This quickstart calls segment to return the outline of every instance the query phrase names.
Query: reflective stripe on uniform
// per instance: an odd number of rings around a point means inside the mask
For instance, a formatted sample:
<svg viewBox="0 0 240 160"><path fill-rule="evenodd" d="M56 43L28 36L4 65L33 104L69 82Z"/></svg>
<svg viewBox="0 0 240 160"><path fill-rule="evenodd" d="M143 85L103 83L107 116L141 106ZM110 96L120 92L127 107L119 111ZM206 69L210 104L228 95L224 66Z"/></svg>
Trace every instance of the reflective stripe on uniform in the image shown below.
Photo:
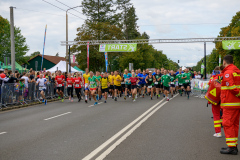
<svg viewBox="0 0 240 160"><path fill-rule="evenodd" d="M227 143L228 147L229 146L235 147L236 145L236 143Z"/></svg>
<svg viewBox="0 0 240 160"><path fill-rule="evenodd" d="M221 127L221 124L216 124L218 125L214 125L214 127Z"/></svg>
<svg viewBox="0 0 240 160"><path fill-rule="evenodd" d="M238 97L240 96L240 90L239 93L235 96Z"/></svg>
<svg viewBox="0 0 240 160"><path fill-rule="evenodd" d="M223 120L224 119L220 119L221 124Z"/></svg>
<svg viewBox="0 0 240 160"><path fill-rule="evenodd" d="M214 123L221 123L221 121L219 119L218 121L214 121Z"/></svg>
<svg viewBox="0 0 240 160"><path fill-rule="evenodd" d="M236 141L236 138L226 138L226 141Z"/></svg>
<svg viewBox="0 0 240 160"><path fill-rule="evenodd" d="M239 76L240 76L240 74L234 73L233 74L234 77Z"/></svg>
<svg viewBox="0 0 240 160"><path fill-rule="evenodd" d="M235 85L231 86L223 86L222 85L221 90L232 90L236 88L240 88L240 85Z"/></svg>
<svg viewBox="0 0 240 160"><path fill-rule="evenodd" d="M221 103L221 106L240 106L240 103Z"/></svg>

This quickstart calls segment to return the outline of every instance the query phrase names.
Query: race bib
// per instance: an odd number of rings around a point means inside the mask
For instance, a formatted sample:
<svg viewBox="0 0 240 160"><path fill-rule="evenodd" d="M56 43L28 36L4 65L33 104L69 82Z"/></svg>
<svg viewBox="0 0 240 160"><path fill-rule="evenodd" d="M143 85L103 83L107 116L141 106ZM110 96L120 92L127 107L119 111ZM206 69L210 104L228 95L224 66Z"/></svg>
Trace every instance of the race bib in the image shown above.
<svg viewBox="0 0 240 160"><path fill-rule="evenodd" d="M121 84L126 84L123 82L121 82Z"/></svg>
<svg viewBox="0 0 240 160"><path fill-rule="evenodd" d="M188 81L190 80L185 80L186 83L190 82Z"/></svg>
<svg viewBox="0 0 240 160"><path fill-rule="evenodd" d="M181 83L179 83L179 85L184 85Z"/></svg>
<svg viewBox="0 0 240 160"><path fill-rule="evenodd" d="M78 87L81 85L77 84L74 86Z"/></svg>
<svg viewBox="0 0 240 160"><path fill-rule="evenodd" d="M148 88L152 88L152 86L148 86Z"/></svg>
<svg viewBox="0 0 240 160"><path fill-rule="evenodd" d="M68 87L72 87L72 85L68 85Z"/></svg>
<svg viewBox="0 0 240 160"><path fill-rule="evenodd" d="M158 85L158 82L155 82L156 85Z"/></svg>
<svg viewBox="0 0 240 160"><path fill-rule="evenodd" d="M43 90L45 88L43 86L39 86L39 90Z"/></svg>
<svg viewBox="0 0 240 160"><path fill-rule="evenodd" d="M174 84L174 82L169 83L172 84Z"/></svg>
<svg viewBox="0 0 240 160"><path fill-rule="evenodd" d="M58 87L62 87L62 84L58 84Z"/></svg>
<svg viewBox="0 0 240 160"><path fill-rule="evenodd" d="M95 84L95 82L90 82L91 85Z"/></svg>

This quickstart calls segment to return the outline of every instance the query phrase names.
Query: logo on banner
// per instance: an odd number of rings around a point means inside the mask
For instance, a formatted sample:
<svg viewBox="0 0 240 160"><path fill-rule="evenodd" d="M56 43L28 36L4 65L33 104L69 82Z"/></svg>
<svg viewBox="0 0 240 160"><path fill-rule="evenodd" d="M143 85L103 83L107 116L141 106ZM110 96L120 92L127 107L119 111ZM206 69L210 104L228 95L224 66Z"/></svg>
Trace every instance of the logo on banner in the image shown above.
<svg viewBox="0 0 240 160"><path fill-rule="evenodd" d="M100 53L101 51L104 52L105 51L106 45L100 45ZM105 54L106 54L106 53L105 52Z"/></svg>

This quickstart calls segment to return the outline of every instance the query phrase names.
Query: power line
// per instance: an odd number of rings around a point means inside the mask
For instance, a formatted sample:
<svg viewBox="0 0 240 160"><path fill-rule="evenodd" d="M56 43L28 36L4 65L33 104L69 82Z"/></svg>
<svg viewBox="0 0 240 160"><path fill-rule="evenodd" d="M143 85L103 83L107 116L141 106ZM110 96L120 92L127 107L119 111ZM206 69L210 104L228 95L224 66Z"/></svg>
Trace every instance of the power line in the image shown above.
<svg viewBox="0 0 240 160"><path fill-rule="evenodd" d="M228 23L196 23L194 24L166 24L152 25L137 25L140 26L155 26L168 25L212 25L225 24L230 24Z"/></svg>
<svg viewBox="0 0 240 160"><path fill-rule="evenodd" d="M45 1L43 2L47 3L63 11L67 11L51 3L44 0L41 1ZM81 19L86 20L72 13L68 12L68 13L73 15Z"/></svg>
<svg viewBox="0 0 240 160"><path fill-rule="evenodd" d="M70 8L73 8L63 3L58 0L54 0L61 4ZM71 9L73 10L81 14L82 14L82 13L76 10L77 9Z"/></svg>
<svg viewBox="0 0 240 160"><path fill-rule="evenodd" d="M24 10L32 12L41 13L45 14L58 16L65 17L64 15L55 14L44 12L37 11L35 10L25 9L17 7L15 8L17 9ZM78 18L76 17L71 17L74 18Z"/></svg>

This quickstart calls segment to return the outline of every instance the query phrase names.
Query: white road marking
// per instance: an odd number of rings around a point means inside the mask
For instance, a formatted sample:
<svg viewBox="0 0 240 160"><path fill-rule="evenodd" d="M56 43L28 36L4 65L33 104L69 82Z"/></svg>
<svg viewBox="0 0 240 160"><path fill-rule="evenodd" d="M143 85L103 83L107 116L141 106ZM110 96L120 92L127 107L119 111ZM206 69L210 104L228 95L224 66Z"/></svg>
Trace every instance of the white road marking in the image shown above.
<svg viewBox="0 0 240 160"><path fill-rule="evenodd" d="M113 136L97 148L88 155L81 160L88 160L92 158L102 150L108 145L111 143L127 130L131 127L138 121L146 115L156 107L164 100L166 99L164 98L145 112L136 119L129 124Z"/></svg>
<svg viewBox="0 0 240 160"><path fill-rule="evenodd" d="M103 103L104 102L99 102L98 105ZM91 106L87 106L90 107L95 106L93 105L89 105Z"/></svg>
<svg viewBox="0 0 240 160"><path fill-rule="evenodd" d="M6 132L1 132L0 135L8 133Z"/></svg>
<svg viewBox="0 0 240 160"><path fill-rule="evenodd" d="M67 112L56 116L45 119L43 120L48 120L52 119L65 115L72 113L73 112Z"/></svg>
<svg viewBox="0 0 240 160"><path fill-rule="evenodd" d="M163 103L156 108L144 118L139 122L131 129L126 133L119 139L106 150L98 157L97 156L96 160L102 160L110 153L120 144L129 136L139 127L149 118L163 106L167 103L169 102L167 101ZM176 95L172 98L170 100L177 96L178 94Z"/></svg>

